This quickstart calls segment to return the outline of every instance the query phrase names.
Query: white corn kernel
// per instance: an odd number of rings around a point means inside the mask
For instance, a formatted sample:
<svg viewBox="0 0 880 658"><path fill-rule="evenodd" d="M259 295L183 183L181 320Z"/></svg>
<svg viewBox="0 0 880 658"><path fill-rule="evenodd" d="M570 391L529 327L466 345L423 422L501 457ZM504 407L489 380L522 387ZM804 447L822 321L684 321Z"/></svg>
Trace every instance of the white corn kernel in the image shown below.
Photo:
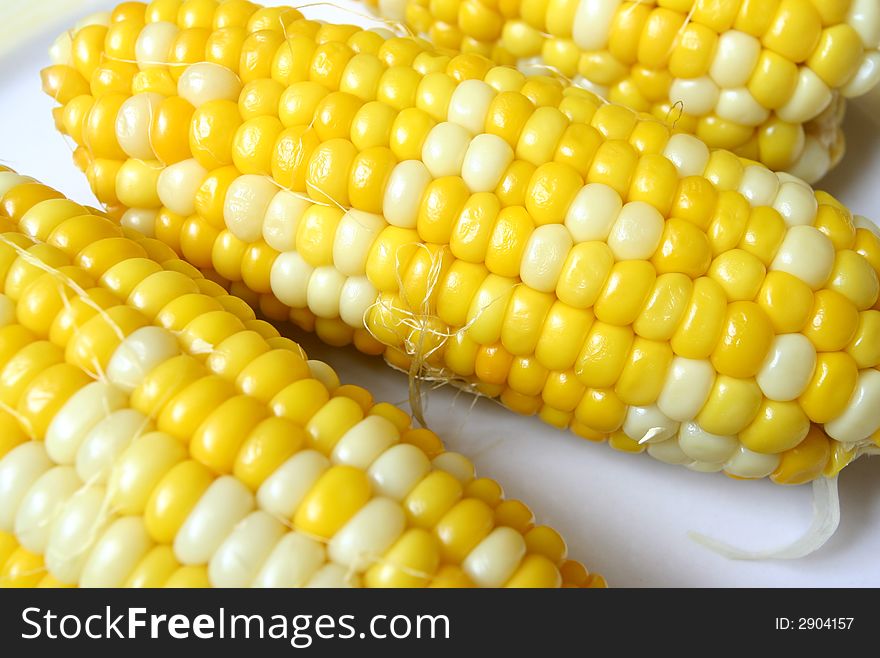
<svg viewBox="0 0 880 658"><path fill-rule="evenodd" d="M664 219L657 209L647 203L640 201L634 201L623 206L613 226L607 239L608 246L612 251L616 260L637 260L650 258L659 245L665 225Z"/></svg>
<svg viewBox="0 0 880 658"><path fill-rule="evenodd" d="M14 533L19 543L28 550L34 553L41 554L45 552L52 523L63 506L83 485L72 466L57 466L45 472L28 488L15 514Z"/></svg>
<svg viewBox="0 0 880 658"><path fill-rule="evenodd" d="M309 367L311 377L320 381L331 393L340 386L340 381L338 376L331 366L324 362L314 359L310 359L306 362Z"/></svg>
<svg viewBox="0 0 880 658"><path fill-rule="evenodd" d="M212 483L198 501L178 531L174 539L173 546L175 556L183 565L195 565L208 563L221 544L239 522L249 514L254 507L254 496L240 480L231 476L221 476Z"/></svg>
<svg viewBox="0 0 880 658"><path fill-rule="evenodd" d="M93 427L85 437L77 452L76 459L76 470L81 479L85 482L105 483L116 459L132 440L144 433L151 431L153 427L151 421L137 410L129 408L124 408L110 414Z"/></svg>
<svg viewBox="0 0 880 658"><path fill-rule="evenodd" d="M321 318L335 318L339 316L339 304L342 290L346 277L333 266L322 266L315 269L309 279L307 292L308 306L312 313Z"/></svg>
<svg viewBox="0 0 880 658"><path fill-rule="evenodd" d="M224 223L231 233L244 242L249 243L257 242L262 236L263 222L268 206L279 189L271 178L262 175L246 174L235 179L228 187L224 201Z"/></svg>
<svg viewBox="0 0 880 658"><path fill-rule="evenodd" d="M750 78L762 50L762 45L757 38L749 34L736 30L727 30L719 35L712 63L710 67L709 74L718 86L729 89L744 86Z"/></svg>
<svg viewBox="0 0 880 658"><path fill-rule="evenodd" d="M130 516L116 519L103 533L90 551L81 573L79 585L84 588L115 588L122 587L128 577L140 561L149 551L153 545L142 518L137 516Z"/></svg>
<svg viewBox="0 0 880 658"><path fill-rule="evenodd" d="M852 98L864 95L880 83L880 52L876 51L869 51L864 54L861 62L857 71L853 76L840 91L845 98Z"/></svg>
<svg viewBox="0 0 880 658"><path fill-rule="evenodd" d="M756 380L764 395L771 400L784 401L794 400L803 392L810 381L816 364L816 354L815 349L809 339L800 333L776 335L761 369L756 376Z"/></svg>
<svg viewBox="0 0 880 658"><path fill-rule="evenodd" d="M308 285L314 268L302 258L297 251L288 251L278 255L272 265L270 272L270 286L274 295L285 305L292 308L306 308L308 301Z"/></svg>
<svg viewBox="0 0 880 658"><path fill-rule="evenodd" d="M830 89L818 75L805 65L799 68L798 80L791 98L786 104L776 110L776 114L784 121L797 124L806 122L816 117L828 107L832 100L832 93Z"/></svg>
<svg viewBox="0 0 880 658"><path fill-rule="evenodd" d="M49 572L62 583L75 584L79 582L83 567L89 556L90 550L109 520L106 505L106 492L102 486L80 488L65 504L52 524L44 558Z"/></svg>
<svg viewBox="0 0 880 658"><path fill-rule="evenodd" d="M120 147L129 157L146 160L153 160L156 156L151 144L150 131L153 118L159 106L164 99L160 94L152 92L145 92L132 95L124 101L117 112L115 124L115 134Z"/></svg>
<svg viewBox="0 0 880 658"><path fill-rule="evenodd" d="M379 293L366 276L348 277L341 290L339 302L339 317L348 325L355 328L363 328L365 324L365 315L376 301Z"/></svg>
<svg viewBox="0 0 880 658"><path fill-rule="evenodd" d="M773 206L782 216L787 226L813 225L818 208L818 203L811 188L795 182L784 182L780 187L773 202Z"/></svg>
<svg viewBox="0 0 880 658"><path fill-rule="evenodd" d="M877 49L880 45L880 7L875 0L852 0L846 19L847 23L854 28L859 35L866 49Z"/></svg>
<svg viewBox="0 0 880 658"><path fill-rule="evenodd" d="M856 387L846 408L842 414L832 421L826 423L824 427L827 435L844 443L856 443L867 439L880 428L880 414L876 413L880 405L880 371L873 369L861 370Z"/></svg>
<svg viewBox="0 0 880 658"><path fill-rule="evenodd" d="M719 464L724 462L731 457L739 445L736 437L719 435L707 432L695 422L687 422L682 424L678 433L678 444L681 450L691 459L697 462Z"/></svg>
<svg viewBox="0 0 880 658"><path fill-rule="evenodd" d="M356 572L361 572L377 561L398 538L406 528L406 515L398 502L384 497L374 497L365 505L332 537L328 546L328 555L336 563Z"/></svg>
<svg viewBox="0 0 880 658"><path fill-rule="evenodd" d="M431 181L432 177L425 164L418 160L409 160L400 162L393 168L386 185L383 203L383 215L390 224L403 228L415 228L421 199L426 188Z"/></svg>
<svg viewBox="0 0 880 658"><path fill-rule="evenodd" d="M714 112L721 118L745 126L758 126L766 121L770 112L756 100L746 87L727 89L720 93Z"/></svg>
<svg viewBox="0 0 880 658"><path fill-rule="evenodd" d="M305 212L312 204L298 195L287 190L280 190L273 196L266 209L262 224L262 236L267 245L278 252L285 252L294 250L296 245L296 235L300 219Z"/></svg>
<svg viewBox="0 0 880 658"><path fill-rule="evenodd" d="M147 374L163 362L182 353L174 335L160 327L148 326L136 330L126 337L114 352L109 362L106 374L108 380L128 394L134 391L143 381Z"/></svg>
<svg viewBox="0 0 880 658"><path fill-rule="evenodd" d="M745 168L738 190L750 203L754 207L772 205L776 197L780 185L778 177L770 170L760 165L750 165Z"/></svg>
<svg viewBox="0 0 880 658"><path fill-rule="evenodd" d="M524 250L520 266L520 279L527 285L539 291L548 293L555 291L557 283L568 255L573 245L573 241L571 235L566 227L560 224L548 224L537 227L531 234Z"/></svg>
<svg viewBox="0 0 880 658"><path fill-rule="evenodd" d="M357 588L361 587L359 575L353 573L345 567L331 562L326 564L317 570L305 586L308 588L329 588L333 589L352 588Z"/></svg>
<svg viewBox="0 0 880 658"><path fill-rule="evenodd" d="M243 519L223 542L211 558L208 568L209 580L214 587L250 587L277 544L285 533L285 528L283 524L264 511L253 512Z"/></svg>
<svg viewBox="0 0 880 658"><path fill-rule="evenodd" d="M580 0L577 7L572 28L572 35L575 42L581 49L589 51L602 49L607 45L613 19L623 0Z"/></svg>
<svg viewBox="0 0 880 658"><path fill-rule="evenodd" d="M194 159L187 159L167 166L159 175L157 185L157 192L160 199L167 208L180 215L188 216L196 213L195 203L196 194L209 172Z"/></svg>
<svg viewBox="0 0 880 658"><path fill-rule="evenodd" d="M800 225L789 228L778 251L769 269L786 272L802 280L814 290L821 288L828 279L833 268L835 257L834 247L830 239L817 229L811 226Z"/></svg>
<svg viewBox="0 0 880 658"><path fill-rule="evenodd" d="M802 179L788 172L780 171L775 173L775 174L779 180L780 184L791 183L797 184L806 189L811 190L810 185Z"/></svg>
<svg viewBox="0 0 880 658"><path fill-rule="evenodd" d="M682 465L692 462L691 458L682 451L679 445L677 436L673 436L667 440L655 443L648 444L647 453L656 460L669 464Z"/></svg>
<svg viewBox="0 0 880 658"><path fill-rule="evenodd" d="M657 405L662 412L671 419L679 421L685 421L696 417L710 395L715 377L715 369L709 361L690 359L675 355L667 372L665 383L657 401Z"/></svg>
<svg viewBox="0 0 880 658"><path fill-rule="evenodd" d="M301 533L289 532L278 541L253 582L253 587L268 588L303 588L326 560L325 549L323 545Z"/></svg>
<svg viewBox="0 0 880 658"><path fill-rule="evenodd" d="M449 176L458 176L461 172L464 159L470 140L470 134L463 126L450 122L442 122L432 128L425 139L422 149L422 160L433 178Z"/></svg>
<svg viewBox="0 0 880 658"><path fill-rule="evenodd" d="M343 435L334 447L330 460L335 464L343 464L356 467L365 471L383 453L399 441L399 433L396 427L388 420L378 415L371 415L358 422Z"/></svg>
<svg viewBox="0 0 880 658"><path fill-rule="evenodd" d="M88 431L104 418L126 404L127 398L123 391L115 386L102 382L94 382L87 385L72 395L51 421L46 432L45 446L50 458L58 464L73 464L80 445Z"/></svg>
<svg viewBox="0 0 880 658"><path fill-rule="evenodd" d="M8 452L0 461L0 531L9 532L13 530L17 513L20 506L27 493L37 480L54 466L43 444L37 441L28 441L17 446Z"/></svg>
<svg viewBox="0 0 880 658"><path fill-rule="evenodd" d="M238 101L242 86L238 76L231 70L224 66L210 62L199 62L186 67L178 80L178 95L196 108L207 102L217 100Z"/></svg>
<svg viewBox="0 0 880 658"><path fill-rule="evenodd" d="M139 69L143 70L165 66L168 62L172 46L179 32L178 26L173 23L165 21L147 23L139 32L135 45L135 55Z"/></svg>
<svg viewBox="0 0 880 658"><path fill-rule="evenodd" d="M522 534L508 527L501 526L496 528L477 545L467 556L462 564L462 568L477 587L493 588L501 587L515 572L526 552L526 545Z"/></svg>
<svg viewBox="0 0 880 658"><path fill-rule="evenodd" d="M404 499L409 493L431 470L431 465L427 457L421 450L410 444L397 444L382 453L369 467L368 474L376 494L399 500Z"/></svg>
<svg viewBox="0 0 880 658"><path fill-rule="evenodd" d="M689 115L702 116L711 113L718 102L719 96L719 90L716 84L708 77L704 76L699 78L687 79L677 78L673 80L669 90L670 101L674 104L680 103L683 111Z"/></svg>
<svg viewBox="0 0 880 658"><path fill-rule="evenodd" d="M710 157L709 149L702 141L691 135L680 133L671 136L664 148L663 155L672 162L681 176L701 175L705 169Z"/></svg>
<svg viewBox="0 0 880 658"><path fill-rule="evenodd" d="M795 162L787 171L792 174L802 179L808 183L814 183L827 173L831 166L831 156L829 150L815 137L810 135L805 137L803 147Z"/></svg>
<svg viewBox="0 0 880 658"><path fill-rule="evenodd" d="M450 451L446 451L436 457L431 461L434 468L448 473L454 477L463 485L465 485L475 478L475 469L473 463L466 457L462 454Z"/></svg>
<svg viewBox="0 0 880 658"><path fill-rule="evenodd" d="M331 464L325 456L314 450L304 450L291 457L275 470L262 484L256 493L259 507L271 514L284 519L292 519L302 501L317 480Z"/></svg>
<svg viewBox="0 0 880 658"><path fill-rule="evenodd" d="M737 477L755 479L766 477L775 471L781 459L778 454L767 454L757 453L739 445L729 459L724 463L723 470L727 473Z"/></svg>
<svg viewBox="0 0 880 658"><path fill-rule="evenodd" d="M633 440L639 443L652 443L664 441L675 435L679 427L679 423L671 419L661 412L657 405L643 406L630 405L627 410L622 429L625 434Z"/></svg>
<svg viewBox="0 0 880 658"><path fill-rule="evenodd" d="M49 56L52 64L57 65L73 66L72 45L71 31L64 31L55 39L49 49Z"/></svg>
<svg viewBox="0 0 880 658"><path fill-rule="evenodd" d="M575 242L600 241L606 240L624 204L618 194L612 187L599 183L590 183L581 188L576 195L568 209L564 222Z"/></svg>
<svg viewBox="0 0 880 658"><path fill-rule="evenodd" d="M359 276L365 274L366 263L372 246L381 231L387 224L381 216L358 210L352 209L347 211L340 221L335 233L332 252L333 261L338 271L347 276Z"/></svg>
<svg viewBox="0 0 880 658"><path fill-rule="evenodd" d="M470 141L461 166L461 176L471 192L491 192L495 190L509 165L513 162L514 156L513 150L507 142L497 135L485 133L479 134Z"/></svg>
<svg viewBox="0 0 880 658"><path fill-rule="evenodd" d="M463 127L473 135L484 133L486 116L490 105L496 94L496 90L481 80L469 79L461 82L457 85L450 99L447 116L448 120Z"/></svg>

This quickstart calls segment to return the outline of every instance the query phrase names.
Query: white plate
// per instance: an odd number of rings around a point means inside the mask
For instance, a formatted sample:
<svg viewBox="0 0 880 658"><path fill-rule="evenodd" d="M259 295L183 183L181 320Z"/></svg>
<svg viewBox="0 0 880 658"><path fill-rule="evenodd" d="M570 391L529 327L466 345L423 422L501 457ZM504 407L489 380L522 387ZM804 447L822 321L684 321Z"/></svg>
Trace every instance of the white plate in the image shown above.
<svg viewBox="0 0 880 658"><path fill-rule="evenodd" d="M477 401L447 389L429 393L428 420L451 447L475 459L480 473L499 479L509 496L521 498L534 510L539 520L558 528L569 542L570 554L606 576L613 586L880 586L880 459L863 459L844 470L840 480L842 519L838 533L817 553L796 561L737 562L720 557L687 539L687 531L695 530L750 548L772 548L798 537L809 524L811 513L811 487L782 488L767 481L740 482L718 474L697 474L680 467L663 465L644 455L632 456L558 432L534 418L521 418L488 401ZM94 203L83 176L71 165L69 148L54 128L50 113L52 102L40 92L39 69L47 64L46 50L55 33L72 23L62 19L58 25L48 25L0 61L0 157L4 163L53 185L78 201ZM848 116L849 153L842 166L826 179L823 185L860 214L880 216L880 137L877 126L855 107ZM399 402L407 399L407 377L351 349L330 349L307 337L296 335L312 356L329 361L346 381L366 386L380 399ZM2 11L14 14L38 3L28 0L4 0ZM112 3L80 2L76 17ZM357 18L336 13L337 20L355 23ZM4 33L0 14L0 43L13 35Z"/></svg>

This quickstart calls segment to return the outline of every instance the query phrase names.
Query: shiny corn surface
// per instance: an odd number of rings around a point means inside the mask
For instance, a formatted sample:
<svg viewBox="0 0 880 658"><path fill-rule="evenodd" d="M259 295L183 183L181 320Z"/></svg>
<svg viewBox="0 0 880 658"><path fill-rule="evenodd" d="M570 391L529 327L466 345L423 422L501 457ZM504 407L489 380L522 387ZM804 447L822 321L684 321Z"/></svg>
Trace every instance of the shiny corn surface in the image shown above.
<svg viewBox="0 0 880 658"><path fill-rule="evenodd" d="M163 60L142 61L128 91L65 93L74 82L85 88L86 69L79 60L45 74L46 89L62 103L61 117L88 105L65 130L75 141L94 190L124 225L156 238L198 267L214 270L272 319L289 319L333 345L353 344L405 370L457 383L587 438L698 470L794 484L835 473L878 441L880 389L880 307L877 302L880 240L876 226L803 182L671 130L660 121L547 78L530 78L476 54L440 55L419 41L282 15L265 24L249 18L231 52L208 45L227 42L222 28L212 28L202 51L186 50L188 59L175 59L186 23L153 20L115 18L109 30L129 22L137 43L151 43L157 24L174 36ZM146 91L135 82L146 71L169 83ZM84 49L83 60L99 61L108 42Z"/></svg>
<svg viewBox="0 0 880 658"><path fill-rule="evenodd" d="M606 98L673 123L676 130L697 135L711 147L726 148L778 171L788 171L810 182L817 180L843 155L844 138L840 128L845 99L865 94L880 81L880 5L874 0L733 0L727 3L698 0L517 0L499 3L465 0L372 0L380 15L404 21L412 29L441 47L484 54L500 62L515 63L527 72L552 70Z"/></svg>
<svg viewBox="0 0 880 658"><path fill-rule="evenodd" d="M301 348L255 316L250 307L176 257L171 249L62 198L57 192L9 171L0 173L0 575L0 586L177 587L287 587L604 586L603 580L567 558L565 543L555 531L537 524L525 504L505 498L497 482L475 476L473 464L463 455L446 451L434 432L412 428L408 414L387 403L376 403L364 388L342 384L326 363L308 360Z"/></svg>

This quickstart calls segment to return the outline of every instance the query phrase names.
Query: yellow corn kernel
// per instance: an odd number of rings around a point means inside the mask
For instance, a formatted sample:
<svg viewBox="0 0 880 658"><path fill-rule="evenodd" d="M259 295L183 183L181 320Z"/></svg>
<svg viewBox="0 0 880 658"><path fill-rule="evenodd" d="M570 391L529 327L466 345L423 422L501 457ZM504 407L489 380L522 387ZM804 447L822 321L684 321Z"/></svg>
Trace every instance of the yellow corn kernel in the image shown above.
<svg viewBox="0 0 880 658"><path fill-rule="evenodd" d="M553 163L542 164L536 169L529 184L526 194L526 207L536 225L562 222L573 198L582 185L582 179L571 167L561 163Z"/></svg>
<svg viewBox="0 0 880 658"><path fill-rule="evenodd" d="M739 379L719 374L716 378L708 399L695 420L707 432L722 435L736 435L752 422L761 407L763 394L753 379Z"/></svg>
<svg viewBox="0 0 880 658"><path fill-rule="evenodd" d="M723 253L714 259L708 273L709 276L721 285L730 301L751 301L756 297L763 284L766 270L762 262L750 253L738 249L734 249Z"/></svg>
<svg viewBox="0 0 880 658"><path fill-rule="evenodd" d="M720 338L726 312L726 296L721 286L709 277L701 277L695 281L689 304L671 340L671 345L675 353L686 358L697 359L706 358L711 354Z"/></svg>
<svg viewBox="0 0 880 658"><path fill-rule="evenodd" d="M205 466L193 460L187 460L173 467L157 484L151 495L144 512L144 521L149 534L157 543L164 544L171 543L191 510L211 483L213 477Z"/></svg>
<svg viewBox="0 0 880 658"><path fill-rule="evenodd" d="M781 454L780 464L770 477L775 483L796 485L811 481L822 474L831 456L831 446L827 436L818 426L812 426L808 434L799 445L786 451Z"/></svg>
<svg viewBox="0 0 880 658"><path fill-rule="evenodd" d="M625 404L641 406L651 404L656 400L662 389L666 379L666 374L673 358L672 350L668 343L654 341L636 336L626 362L615 387L615 391L618 396Z"/></svg>
<svg viewBox="0 0 880 658"><path fill-rule="evenodd" d="M711 28L697 22L692 22L684 27L680 33L669 58L669 71L675 78L697 78L707 73L712 62L712 58L718 38L718 33Z"/></svg>
<svg viewBox="0 0 880 658"><path fill-rule="evenodd" d="M46 571L42 556L30 552L22 547L18 547L8 557L0 570L0 580L5 588L35 588L44 576Z"/></svg>
<svg viewBox="0 0 880 658"><path fill-rule="evenodd" d="M843 349L853 338L857 329L859 321L858 309L845 297L836 291L827 289L816 292L813 298L813 306L803 332L810 340L818 351L833 352Z"/></svg>
<svg viewBox="0 0 880 658"><path fill-rule="evenodd" d="M580 354L575 368L578 376L584 384L591 387L602 388L613 386L617 380L623 368L633 340L632 330L626 326L616 326L596 321L592 326Z"/></svg>
<svg viewBox="0 0 880 658"><path fill-rule="evenodd" d="M436 573L440 563L438 540L424 529L414 528L404 533L385 554L384 560L370 567L364 575L364 583L369 587L421 587L426 585L431 574Z"/></svg>
<svg viewBox="0 0 880 658"><path fill-rule="evenodd" d="M705 234L691 222L673 217L666 222L660 244L651 261L659 274L678 272L683 273L695 279L702 276L708 269L711 262L711 254L709 242Z"/></svg>
<svg viewBox="0 0 880 658"><path fill-rule="evenodd" d="M771 50L763 50L756 66L748 83L748 90L761 105L769 109L778 109L787 103L794 92L797 82L798 72L796 64L791 60Z"/></svg>
<svg viewBox="0 0 880 658"><path fill-rule="evenodd" d="M650 262L639 260L625 260L617 263L612 267L604 287L595 303L594 309L596 316L600 321L614 325L622 326L631 324L637 317L654 285L656 274Z"/></svg>
<svg viewBox="0 0 880 658"><path fill-rule="evenodd" d="M612 390L606 389L588 388L575 410L575 416L578 421L593 432L607 434L615 431L622 425L626 411L626 406Z"/></svg>
<svg viewBox="0 0 880 658"><path fill-rule="evenodd" d="M668 60L673 49L673 45L684 23L684 17L680 14L661 7L652 11L646 22L638 48L637 56L640 63L656 67L663 66Z"/></svg>
<svg viewBox="0 0 880 658"><path fill-rule="evenodd" d="M741 443L748 449L765 454L775 454L789 450L800 444L806 436L810 427L809 419L796 402L782 402L765 400L752 423L743 429L739 435Z"/></svg>
<svg viewBox="0 0 880 658"><path fill-rule="evenodd" d="M779 7L762 38L763 45L796 63L804 61L813 52L820 40L821 34L821 18L813 3L808 0L781 0Z"/></svg>
<svg viewBox="0 0 880 658"><path fill-rule="evenodd" d="M334 446L346 431L363 418L363 412L357 403L347 397L336 397L326 402L309 420L305 427L312 446L326 454L330 454Z"/></svg>

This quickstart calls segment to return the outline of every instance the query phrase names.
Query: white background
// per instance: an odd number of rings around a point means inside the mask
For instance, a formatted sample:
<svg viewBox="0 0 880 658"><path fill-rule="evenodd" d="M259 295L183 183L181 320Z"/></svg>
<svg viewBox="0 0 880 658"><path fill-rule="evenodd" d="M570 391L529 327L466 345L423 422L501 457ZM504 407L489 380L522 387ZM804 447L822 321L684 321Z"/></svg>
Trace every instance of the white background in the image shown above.
<svg viewBox="0 0 880 658"><path fill-rule="evenodd" d="M508 495L528 502L540 520L559 529L569 542L570 554L605 576L615 586L880 586L880 459L863 459L845 469L840 479L842 518L838 533L817 553L796 561L736 562L718 556L689 540L685 533L692 529L753 549L772 548L796 538L810 524L811 487L781 487L766 481L738 482L719 474L700 474L659 463L644 455L626 455L553 429L534 418L521 418L484 399L471 408L472 398L444 388L429 394L428 420L451 447L475 459L480 473L500 480ZM39 69L47 64L46 50L54 35L72 24L72 18L112 4L93 0L2 0L0 8L0 162L41 179L78 201L94 203L83 176L72 166L69 147L53 127L50 111L53 103L40 92ZM869 120L867 110L856 106L849 111L846 127L850 144L846 161L821 184L858 213L880 218L880 128ZM315 357L331 362L345 381L366 386L380 399L401 403L407 397L406 376L350 349L329 349L307 336L291 333ZM356 17L336 12L337 22L358 22Z"/></svg>

